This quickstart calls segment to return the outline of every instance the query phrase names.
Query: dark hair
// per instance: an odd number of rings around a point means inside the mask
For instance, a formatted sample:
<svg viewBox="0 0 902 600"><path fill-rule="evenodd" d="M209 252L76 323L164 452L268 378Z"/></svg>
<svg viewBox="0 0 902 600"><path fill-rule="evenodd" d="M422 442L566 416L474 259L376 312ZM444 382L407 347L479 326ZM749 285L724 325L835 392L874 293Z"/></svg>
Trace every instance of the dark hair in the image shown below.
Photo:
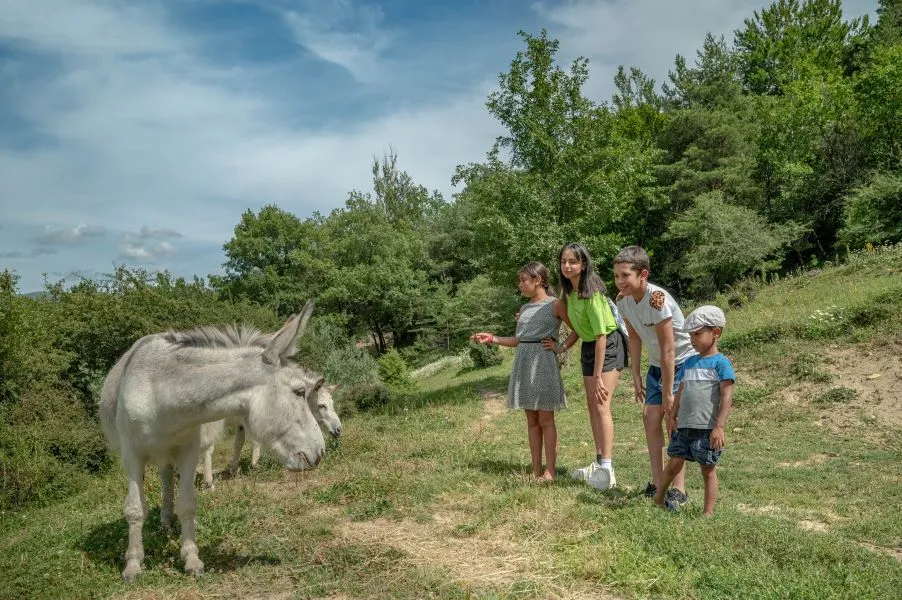
<svg viewBox="0 0 902 600"><path fill-rule="evenodd" d="M541 262L531 261L520 268L517 274L526 274L533 278L538 278L546 293L553 294L549 286L549 274L547 268Z"/></svg>
<svg viewBox="0 0 902 600"><path fill-rule="evenodd" d="M579 283L578 297L586 299L591 297L597 292L606 295L606 288L604 283L594 270L593 264L588 250L582 244L576 243L572 243L563 247L559 253L558 264L559 277L563 291L562 298L566 301L567 297L573 292L573 286L569 279L564 276L560 271L560 262L565 251L570 250L580 261L582 266Z"/></svg>
<svg viewBox="0 0 902 600"><path fill-rule="evenodd" d="M643 270L650 270L650 260L648 255L644 249L638 246L627 246L620 250L613 260L613 264L629 264L632 270L639 272Z"/></svg>

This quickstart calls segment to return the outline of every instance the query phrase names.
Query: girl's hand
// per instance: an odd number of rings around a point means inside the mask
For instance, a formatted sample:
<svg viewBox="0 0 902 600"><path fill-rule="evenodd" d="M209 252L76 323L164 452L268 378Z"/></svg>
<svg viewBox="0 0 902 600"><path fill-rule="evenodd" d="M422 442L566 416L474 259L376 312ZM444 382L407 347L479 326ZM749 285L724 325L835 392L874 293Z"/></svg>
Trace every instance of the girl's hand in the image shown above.
<svg viewBox="0 0 902 600"><path fill-rule="evenodd" d="M633 377L634 398L637 403L644 404L646 397L646 393L642 379Z"/></svg>
<svg viewBox="0 0 902 600"><path fill-rule="evenodd" d="M553 338L547 337L542 339L541 343L544 349L551 351L555 353L559 353L560 348L556 341Z"/></svg>
<svg viewBox="0 0 902 600"><path fill-rule="evenodd" d="M493 334L485 332L479 332L470 337L471 340L481 344L491 344L494 338Z"/></svg>
<svg viewBox="0 0 902 600"><path fill-rule="evenodd" d="M609 399L610 393L608 389L604 384L601 374L594 375L595 387L595 398L600 404L604 404Z"/></svg>

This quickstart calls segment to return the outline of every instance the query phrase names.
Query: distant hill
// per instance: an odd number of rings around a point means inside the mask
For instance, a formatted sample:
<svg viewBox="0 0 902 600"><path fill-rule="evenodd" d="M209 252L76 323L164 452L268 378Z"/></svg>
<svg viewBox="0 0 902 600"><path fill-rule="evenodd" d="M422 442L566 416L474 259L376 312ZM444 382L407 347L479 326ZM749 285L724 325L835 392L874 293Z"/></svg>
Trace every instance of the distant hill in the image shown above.
<svg viewBox="0 0 902 600"><path fill-rule="evenodd" d="M34 299L39 299L47 297L47 292L43 291L35 291L33 292L20 294L20 296L26 297Z"/></svg>

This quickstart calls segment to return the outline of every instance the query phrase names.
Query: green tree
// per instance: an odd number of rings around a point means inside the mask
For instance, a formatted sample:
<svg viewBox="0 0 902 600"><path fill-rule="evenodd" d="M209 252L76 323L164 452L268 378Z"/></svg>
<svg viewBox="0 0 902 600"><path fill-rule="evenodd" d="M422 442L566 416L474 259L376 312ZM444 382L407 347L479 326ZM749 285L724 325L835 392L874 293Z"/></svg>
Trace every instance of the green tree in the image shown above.
<svg viewBox="0 0 902 600"><path fill-rule="evenodd" d="M227 298L248 300L271 307L281 316L293 315L323 282L324 274L332 267L327 256L322 255L318 217L303 222L296 216L273 205L266 205L256 214L249 210L243 214L232 239L223 246L226 255L225 276L210 276L211 284Z"/></svg>
<svg viewBox="0 0 902 600"><path fill-rule="evenodd" d="M852 190L847 199L845 209L845 223L840 235L840 242L851 248L859 249L870 243L875 245L887 243L897 243L902 241L902 172L888 173L877 172L873 174L866 183Z"/></svg>
<svg viewBox="0 0 902 600"><path fill-rule="evenodd" d="M474 229L474 246L488 254L485 265L496 278L515 271L526 260L554 261L561 244L576 240L586 243L605 265L604 257L613 255L626 239L623 232L633 225L623 222L633 199L645 193L645 187L653 182L652 165L653 151L645 141L630 139L618 132L618 122L608 108L595 105L583 95L582 88L588 76L587 62L583 57L573 61L569 73L554 64L558 43L543 30L538 38L520 31L528 48L517 53L509 71L499 76L499 89L491 94L486 107L507 128L508 134L500 137L490 152L487 163L458 167L453 182L466 184L457 201L465 205ZM509 162L500 160L502 150L509 150Z"/></svg>
<svg viewBox="0 0 902 600"><path fill-rule="evenodd" d="M855 89L862 119L864 143L869 150L871 163L877 168L892 169L902 167L902 43L894 45L877 47L871 57L871 61L859 74L855 82Z"/></svg>
<svg viewBox="0 0 902 600"><path fill-rule="evenodd" d="M842 20L841 0L778 0L765 9L754 12L753 19L745 19L743 28L735 32L735 42L743 84L747 91L754 94L779 95L784 93L788 84L799 79L807 79L819 73L836 73L842 70L847 41L868 26L866 20L854 19L849 23Z"/></svg>

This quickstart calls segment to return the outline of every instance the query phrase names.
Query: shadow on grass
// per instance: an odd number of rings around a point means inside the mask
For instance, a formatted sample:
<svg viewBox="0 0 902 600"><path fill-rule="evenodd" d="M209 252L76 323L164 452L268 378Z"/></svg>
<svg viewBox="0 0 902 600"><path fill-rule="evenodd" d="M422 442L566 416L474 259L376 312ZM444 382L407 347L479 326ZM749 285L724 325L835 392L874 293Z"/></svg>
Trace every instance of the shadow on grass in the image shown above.
<svg viewBox="0 0 902 600"><path fill-rule="evenodd" d="M584 504L595 505L609 509L620 509L643 503L649 503L652 501L645 497L642 490L632 490L614 487L616 488L603 491L596 490L589 488L577 495L577 500Z"/></svg>
<svg viewBox="0 0 902 600"><path fill-rule="evenodd" d="M97 525L75 544L74 548L82 552L95 563L111 566L119 570L124 568L124 557L127 546L128 534L128 524L123 517L112 521ZM161 567L171 566L180 571L184 563L178 554L181 543L177 519L174 523L172 532L168 532L162 528L160 521L160 509L157 507L150 510L143 529L144 565L145 572ZM270 565L281 564L281 559L271 555L245 555L221 548L224 539L219 537L212 540L199 538L199 557L204 563L206 571L232 571L252 563Z"/></svg>
<svg viewBox="0 0 902 600"><path fill-rule="evenodd" d="M388 414L394 414L401 410L419 409L429 406L440 406L466 404L478 398L481 391L489 391L506 392L509 376L508 374L485 377L460 383L453 386L426 391L412 392L401 394L391 400L392 401L378 412Z"/></svg>
<svg viewBox="0 0 902 600"><path fill-rule="evenodd" d="M527 479L531 476L531 465L524 463L505 460L483 459L484 460L471 461L466 464L467 467L480 471L488 475L503 477L512 477ZM558 467L555 471L555 480L548 484L560 487L586 487L585 483L571 478L567 469L563 467Z"/></svg>

